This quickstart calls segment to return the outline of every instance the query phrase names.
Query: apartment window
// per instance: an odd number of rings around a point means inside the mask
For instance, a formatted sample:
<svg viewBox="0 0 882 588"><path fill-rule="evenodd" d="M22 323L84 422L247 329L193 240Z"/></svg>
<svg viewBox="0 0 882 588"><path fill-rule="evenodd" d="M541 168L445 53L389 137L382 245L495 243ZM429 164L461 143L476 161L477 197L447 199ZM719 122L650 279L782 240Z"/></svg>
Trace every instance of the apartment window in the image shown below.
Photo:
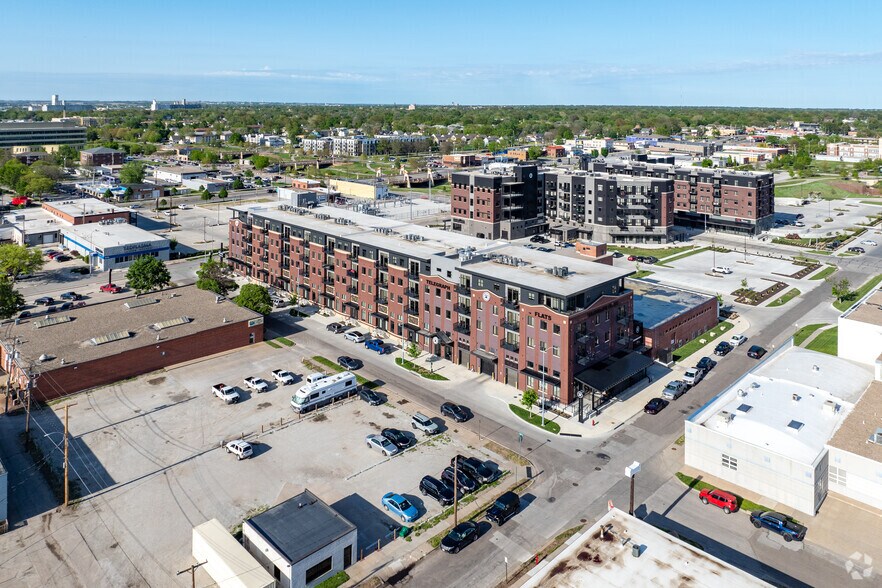
<svg viewBox="0 0 882 588"><path fill-rule="evenodd" d="M556 346L552 346L552 355L556 357L560 357L559 356L560 351L559 346L554 345Z"/></svg>
<svg viewBox="0 0 882 588"><path fill-rule="evenodd" d="M547 330L547 321L543 320L540 320L540 330L545 331Z"/></svg>
<svg viewBox="0 0 882 588"><path fill-rule="evenodd" d="M492 314L495 316L499 315L498 314L498 307L497 305L493 305L492 308Z"/></svg>
<svg viewBox="0 0 882 588"><path fill-rule="evenodd" d="M480 320L476 320L475 322L477 331L478 330L482 330L482 321Z"/></svg>
<svg viewBox="0 0 882 588"><path fill-rule="evenodd" d="M532 337L528 337L527 340L527 347L530 348L534 348L535 344L534 338Z"/></svg>
<svg viewBox="0 0 882 588"><path fill-rule="evenodd" d="M547 350L547 344L545 341L541 341L540 340L539 345L540 352L546 352Z"/></svg>
<svg viewBox="0 0 882 588"><path fill-rule="evenodd" d="M722 454L722 458L721 463L723 467L730 469L737 472L737 459L728 455Z"/></svg>
<svg viewBox="0 0 882 588"><path fill-rule="evenodd" d="M481 310L483 310L483 302L479 300L476 303L476 309L480 311Z"/></svg>
<svg viewBox="0 0 882 588"><path fill-rule="evenodd" d="M446 310L445 313L445 317L446 319L450 319L451 317L451 312L450 310Z"/></svg>
<svg viewBox="0 0 882 588"><path fill-rule="evenodd" d="M498 326L496 325L492 325L491 330L493 336L498 335Z"/></svg>
<svg viewBox="0 0 882 588"><path fill-rule="evenodd" d="M829 482L836 485L843 486L843 487L847 486L847 475L846 471L842 468L831 466L829 468Z"/></svg>
<svg viewBox="0 0 882 588"><path fill-rule="evenodd" d="M555 324L554 326L553 324L553 334L560 334L560 325Z"/></svg>
<svg viewBox="0 0 882 588"><path fill-rule="evenodd" d="M532 315L528 315L526 321L527 326L534 326L534 318Z"/></svg>

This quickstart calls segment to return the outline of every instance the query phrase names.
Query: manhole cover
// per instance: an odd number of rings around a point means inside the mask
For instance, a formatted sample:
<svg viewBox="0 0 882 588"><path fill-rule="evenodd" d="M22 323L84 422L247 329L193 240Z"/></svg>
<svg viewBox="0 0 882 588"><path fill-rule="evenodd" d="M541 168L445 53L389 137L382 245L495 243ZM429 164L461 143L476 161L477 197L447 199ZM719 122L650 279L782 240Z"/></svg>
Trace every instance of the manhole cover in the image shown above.
<svg viewBox="0 0 882 588"><path fill-rule="evenodd" d="M608 454L602 453L597 453L596 456L600 460L608 462L611 458Z"/></svg>
<svg viewBox="0 0 882 588"><path fill-rule="evenodd" d="M554 503L556 500L556 498L554 497L550 497L546 499L550 503Z"/></svg>
<svg viewBox="0 0 882 588"><path fill-rule="evenodd" d="M574 482L571 484L575 487L577 487L580 485L576 482Z"/></svg>
<svg viewBox="0 0 882 588"><path fill-rule="evenodd" d="M529 447L528 446L527 451L532 451L532 449L533 448Z"/></svg>
<svg viewBox="0 0 882 588"><path fill-rule="evenodd" d="M582 518L581 520L580 518L580 523L586 523L587 521L587 519Z"/></svg>
<svg viewBox="0 0 882 588"><path fill-rule="evenodd" d="M581 452L581 449L577 448L576 447L575 452Z"/></svg>
<svg viewBox="0 0 882 588"><path fill-rule="evenodd" d="M597 471L601 471L602 468L598 466L595 466L594 470Z"/></svg>

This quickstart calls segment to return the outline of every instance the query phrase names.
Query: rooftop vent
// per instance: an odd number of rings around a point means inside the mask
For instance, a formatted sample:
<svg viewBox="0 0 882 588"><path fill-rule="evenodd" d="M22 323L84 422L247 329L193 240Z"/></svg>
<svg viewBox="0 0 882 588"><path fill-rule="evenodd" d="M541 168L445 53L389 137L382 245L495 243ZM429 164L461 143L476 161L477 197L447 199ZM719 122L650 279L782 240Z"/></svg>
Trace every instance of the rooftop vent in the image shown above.
<svg viewBox="0 0 882 588"><path fill-rule="evenodd" d="M745 413L746 413L753 409L752 405L751 405L744 403L740 405L739 405L737 409L739 411Z"/></svg>
<svg viewBox="0 0 882 588"><path fill-rule="evenodd" d="M734 414L728 411L721 411L717 416L718 420L723 424L727 424L731 423L735 416Z"/></svg>
<svg viewBox="0 0 882 588"><path fill-rule="evenodd" d="M90 339L89 341L92 345L96 346L108 343L125 339L128 339L131 335L129 331L121 331L113 333L104 335Z"/></svg>
<svg viewBox="0 0 882 588"><path fill-rule="evenodd" d="M738 397L743 398L747 396L747 392L746 391L742 389L738 389L737 394Z"/></svg>
<svg viewBox="0 0 882 588"><path fill-rule="evenodd" d="M185 324L188 324L192 320L188 317L185 316L177 318L159 322L153 324L149 327L156 331L160 331L164 329Z"/></svg>
<svg viewBox="0 0 882 588"><path fill-rule="evenodd" d="M820 372L820 367L817 365L813 365L812 367L812 371L815 372Z"/></svg>
<svg viewBox="0 0 882 588"><path fill-rule="evenodd" d="M882 445L882 428L877 428L874 434L869 437L868 441L877 444Z"/></svg>
<svg viewBox="0 0 882 588"><path fill-rule="evenodd" d="M760 384L757 382L755 381L751 383L751 387L752 389L756 389L760 388Z"/></svg>
<svg viewBox="0 0 882 588"><path fill-rule="evenodd" d="M41 328L64 323L69 322L73 319L69 316L65 315L63 316L49 317L41 320L34 323L35 328Z"/></svg>
<svg viewBox="0 0 882 588"><path fill-rule="evenodd" d="M797 393L793 393L792 396L792 401L795 402L799 402L801 398Z"/></svg>
<svg viewBox="0 0 882 588"><path fill-rule="evenodd" d="M824 401L823 410L831 414L836 414L838 407L835 401L831 400Z"/></svg>
<svg viewBox="0 0 882 588"><path fill-rule="evenodd" d="M787 427L795 432L798 432L804 427L804 423L801 422L796 420L792 420L788 423Z"/></svg>

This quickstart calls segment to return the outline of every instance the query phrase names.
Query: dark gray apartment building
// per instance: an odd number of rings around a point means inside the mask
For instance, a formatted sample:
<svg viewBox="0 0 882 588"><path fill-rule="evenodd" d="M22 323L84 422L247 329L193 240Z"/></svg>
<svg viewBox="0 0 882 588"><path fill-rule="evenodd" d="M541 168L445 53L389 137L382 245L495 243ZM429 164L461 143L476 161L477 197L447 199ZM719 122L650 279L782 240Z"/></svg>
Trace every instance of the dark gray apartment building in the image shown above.
<svg viewBox="0 0 882 588"><path fill-rule="evenodd" d="M77 147L83 146L86 141L86 128L81 126L58 122L1 122L0 127L0 149L11 149L29 147L45 147L47 151L51 151L53 147L61 145L71 145Z"/></svg>
<svg viewBox="0 0 882 588"><path fill-rule="evenodd" d="M454 231L485 239L516 239L544 232L545 226L540 174L536 165L515 166L513 173L471 172L456 172L451 175L451 204L452 226Z"/></svg>

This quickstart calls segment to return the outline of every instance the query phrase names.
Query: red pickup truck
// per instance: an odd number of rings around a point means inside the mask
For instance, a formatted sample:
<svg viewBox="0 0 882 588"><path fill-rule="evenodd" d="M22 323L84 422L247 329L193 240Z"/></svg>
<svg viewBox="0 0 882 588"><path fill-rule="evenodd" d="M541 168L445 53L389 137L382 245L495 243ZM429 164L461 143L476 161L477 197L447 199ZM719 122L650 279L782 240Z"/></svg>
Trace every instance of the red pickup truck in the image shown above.
<svg viewBox="0 0 882 588"><path fill-rule="evenodd" d="M108 283L101 286L99 291L115 294L121 292L122 290L120 287L112 283Z"/></svg>

